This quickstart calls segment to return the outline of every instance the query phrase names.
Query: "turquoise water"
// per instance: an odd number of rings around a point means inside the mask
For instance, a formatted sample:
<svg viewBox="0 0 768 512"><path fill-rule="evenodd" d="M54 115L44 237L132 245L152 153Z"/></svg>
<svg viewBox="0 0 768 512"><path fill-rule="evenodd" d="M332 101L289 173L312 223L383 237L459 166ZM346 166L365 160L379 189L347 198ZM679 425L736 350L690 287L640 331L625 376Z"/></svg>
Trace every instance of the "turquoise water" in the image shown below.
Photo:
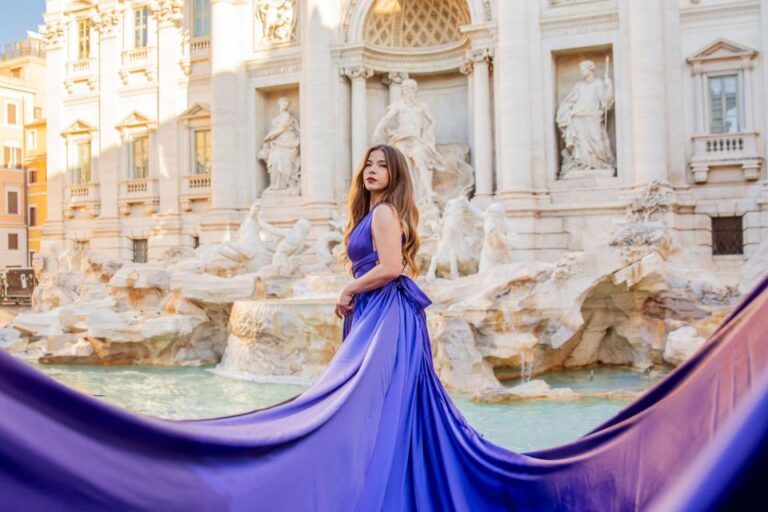
<svg viewBox="0 0 768 512"><path fill-rule="evenodd" d="M138 413L177 419L199 419L238 414L280 402L300 393L306 385L286 382L255 382L231 379L217 375L204 368L112 367L44 365L33 365L57 380L78 390ZM585 434L628 405L629 401L598 398L586 398L568 401L533 401L504 404L482 404L469 401L465 395L453 394L454 400L469 422L487 439L506 448L520 452L548 448L569 442ZM546 380L552 387L569 387L580 392L598 392L616 390L644 390L659 378L622 369L596 368L593 373L589 370L568 371L536 377Z"/></svg>

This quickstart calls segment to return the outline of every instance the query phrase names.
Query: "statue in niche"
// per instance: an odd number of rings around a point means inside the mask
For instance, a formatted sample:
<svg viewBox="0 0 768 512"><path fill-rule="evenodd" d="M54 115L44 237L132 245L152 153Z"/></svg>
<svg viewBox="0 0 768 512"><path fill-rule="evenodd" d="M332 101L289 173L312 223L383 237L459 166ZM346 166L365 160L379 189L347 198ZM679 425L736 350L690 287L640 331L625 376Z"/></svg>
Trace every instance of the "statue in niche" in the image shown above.
<svg viewBox="0 0 768 512"><path fill-rule="evenodd" d="M410 78L402 81L400 96L388 106L383 117L374 130L373 139L375 143L387 143L401 150L408 159L414 180L414 186L417 202L422 209L429 209L433 205L442 201L433 185L433 173L443 173L451 175L452 189L442 191L448 198L467 194L474 184L474 180L471 167L454 155L445 155L438 151L435 136L435 121L425 103L419 101L417 97L418 87L416 81Z"/></svg>
<svg viewBox="0 0 768 512"><path fill-rule="evenodd" d="M295 38L296 17L295 14L295 0L258 0L255 6L255 11L262 27L262 38L264 42L277 43L293 41Z"/></svg>
<svg viewBox="0 0 768 512"><path fill-rule="evenodd" d="M298 121L288 110L291 104L287 98L283 97L278 99L279 114L272 119L269 132L263 139L264 144L257 157L266 163L270 181L266 191L286 191L291 194L298 194L300 189L300 133Z"/></svg>
<svg viewBox="0 0 768 512"><path fill-rule="evenodd" d="M583 78L574 85L557 110L556 120L564 144L560 174L560 178L568 178L577 177L585 171L598 170L609 171L612 176L615 166L615 161L607 131L607 116L614 103L614 92L612 82L608 76L608 57L606 57L606 72L601 80L595 77L595 63L589 59L580 62L579 67Z"/></svg>
<svg viewBox="0 0 768 512"><path fill-rule="evenodd" d="M274 277L291 277L299 274L301 267L300 254L309 247L305 242L311 227L311 223L302 217L291 228L276 228L259 216L258 221L260 227L263 232L277 239L271 264L260 269L258 273L261 278Z"/></svg>
<svg viewBox="0 0 768 512"><path fill-rule="evenodd" d="M513 231L512 226L505 218L505 209L502 203L493 203L487 207L484 213L484 239L479 261L478 272L483 272L489 270L495 266L510 263L511 261L511 253L516 241L516 237Z"/></svg>

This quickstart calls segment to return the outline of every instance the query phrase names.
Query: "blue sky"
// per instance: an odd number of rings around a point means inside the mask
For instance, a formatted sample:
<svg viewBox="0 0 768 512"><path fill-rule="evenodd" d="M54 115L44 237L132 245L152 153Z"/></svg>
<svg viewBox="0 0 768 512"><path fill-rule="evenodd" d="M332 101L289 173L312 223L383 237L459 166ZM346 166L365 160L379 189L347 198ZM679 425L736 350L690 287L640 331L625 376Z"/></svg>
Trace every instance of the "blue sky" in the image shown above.
<svg viewBox="0 0 768 512"><path fill-rule="evenodd" d="M36 30L38 25L43 23L42 15L45 10L45 0L0 0L0 51L6 43L10 43L24 38L27 30Z"/></svg>

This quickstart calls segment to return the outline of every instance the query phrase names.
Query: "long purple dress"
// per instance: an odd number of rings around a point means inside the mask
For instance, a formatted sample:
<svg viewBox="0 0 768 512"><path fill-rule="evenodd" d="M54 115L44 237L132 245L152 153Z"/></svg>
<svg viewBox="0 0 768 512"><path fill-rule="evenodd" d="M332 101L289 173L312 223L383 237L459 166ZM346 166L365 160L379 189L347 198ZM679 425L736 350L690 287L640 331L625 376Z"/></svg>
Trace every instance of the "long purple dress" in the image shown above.
<svg viewBox="0 0 768 512"><path fill-rule="evenodd" d="M354 312L344 324L345 341L322 376L306 392L283 404L237 416L201 421L172 421L133 414L72 390L0 351L0 510L284 511L585 510L640 510L681 473L726 423L768 365L765 320L768 309L766 281L746 299L701 351L625 410L588 435L568 445L529 454L512 453L485 440L462 417L434 372L424 310L431 302L410 278L401 276L378 289L356 295ZM351 234L349 250L355 276L363 275L377 263L371 240L369 212Z"/></svg>

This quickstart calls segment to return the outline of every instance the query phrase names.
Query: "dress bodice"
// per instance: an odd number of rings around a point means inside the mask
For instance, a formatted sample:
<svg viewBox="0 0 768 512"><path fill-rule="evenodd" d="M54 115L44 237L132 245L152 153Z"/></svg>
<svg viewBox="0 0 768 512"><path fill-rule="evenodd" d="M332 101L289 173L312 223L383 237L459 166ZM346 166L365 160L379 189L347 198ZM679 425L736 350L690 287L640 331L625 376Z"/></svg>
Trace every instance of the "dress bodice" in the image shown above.
<svg viewBox="0 0 768 512"><path fill-rule="evenodd" d="M357 278L366 273L374 267L378 259L378 255L376 250L374 250L371 230L372 214L375 209L380 203L376 203L357 225L353 229L349 239L347 250L347 254L352 264L352 272L354 277ZM405 240L405 235L401 234L401 247Z"/></svg>

